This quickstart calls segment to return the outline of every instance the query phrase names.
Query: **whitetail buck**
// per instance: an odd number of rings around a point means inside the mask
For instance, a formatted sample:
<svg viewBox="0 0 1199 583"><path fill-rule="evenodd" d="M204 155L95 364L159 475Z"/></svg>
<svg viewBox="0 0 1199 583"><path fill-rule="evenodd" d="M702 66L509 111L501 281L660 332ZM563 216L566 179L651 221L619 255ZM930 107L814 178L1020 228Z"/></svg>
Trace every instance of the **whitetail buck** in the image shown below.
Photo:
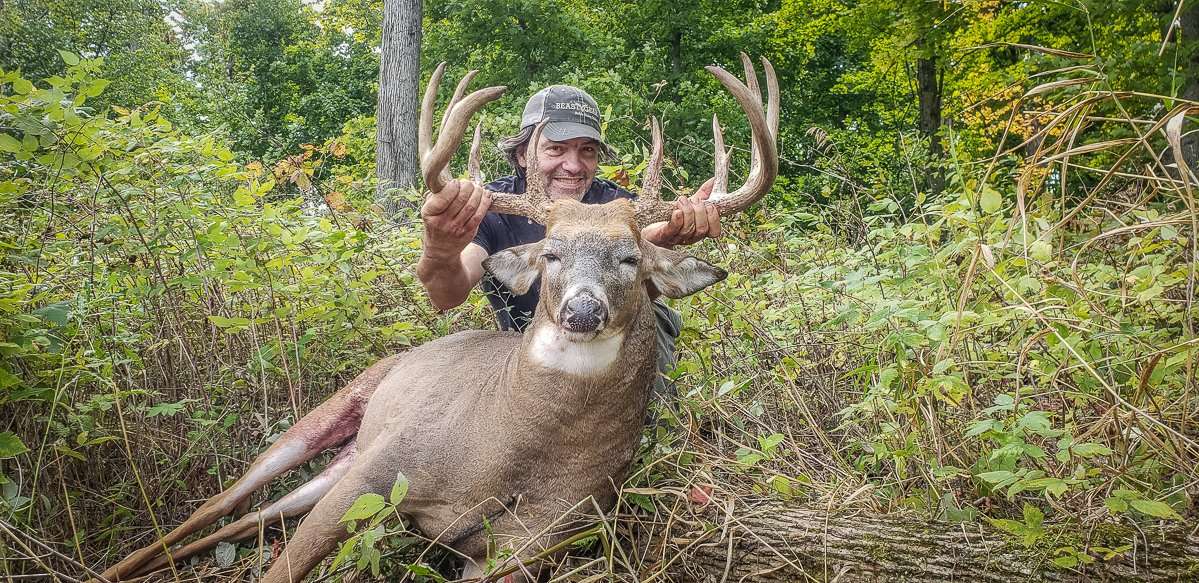
<svg viewBox="0 0 1199 583"><path fill-rule="evenodd" d="M546 225L545 240L499 252L486 260L485 267L515 293L523 293L540 277L540 302L527 333L468 330L377 362L285 432L232 487L208 500L178 528L102 573L112 582L142 575L214 547L219 541L249 538L264 526L309 511L262 581L299 581L350 534L339 519L362 493L387 493L401 471L411 485L401 508L414 526L469 558L464 576L482 577L490 541L527 559L567 537L569 528L547 529L575 503L592 498L601 506L611 506L636 450L655 369L655 323L651 296L683 297L724 279L725 272L700 260L641 240L640 227L669 218L674 205L659 198L662 140L656 119L653 123L653 151L638 200L595 205L549 200L535 150L544 122L534 133L528 148L528 194L492 193L492 211L527 216ZM735 97L749 119L753 142L750 173L741 189L726 192L728 159L716 120L716 185L711 201L728 217L765 195L777 174L778 91L774 71L764 58L769 97L765 112L750 59L742 54L748 87L719 67L708 68ZM463 95L471 74L462 79L448 108L436 144L432 144L433 109L444 64L435 71L424 98L420 129L423 174L430 191L439 192L449 179L448 162L459 145L472 115L505 90L498 86ZM275 477L336 446L342 448L322 474L287 495L195 542L179 547L177 543L229 513Z"/></svg>

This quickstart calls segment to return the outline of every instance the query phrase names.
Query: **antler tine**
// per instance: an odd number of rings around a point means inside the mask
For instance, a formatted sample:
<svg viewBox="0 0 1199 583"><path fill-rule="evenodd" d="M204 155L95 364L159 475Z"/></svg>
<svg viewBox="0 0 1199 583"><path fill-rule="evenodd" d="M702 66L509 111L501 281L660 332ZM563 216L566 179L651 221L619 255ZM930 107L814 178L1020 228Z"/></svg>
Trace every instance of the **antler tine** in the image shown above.
<svg viewBox="0 0 1199 583"><path fill-rule="evenodd" d="M769 190L778 174L778 157L776 137L761 103L760 93L756 94L751 88L741 82L722 68L715 66L710 66L706 68L726 87L739 103L749 121L757 164L751 163L750 173L744 184L734 192L711 200L718 208L723 217L741 211L764 196ZM771 92L769 99L774 108L778 108L777 80L774 76L773 68L767 66L767 85Z"/></svg>
<svg viewBox="0 0 1199 583"><path fill-rule="evenodd" d="M537 153L537 148L544 129L549 123L548 119L539 123L535 128L526 146L526 191L524 199L532 208L537 209L538 215L526 215L537 220L547 212L550 201L548 193L548 181L539 164Z"/></svg>
<svg viewBox="0 0 1199 583"><path fill-rule="evenodd" d="M751 59L745 52L740 52L739 56L745 73L746 83L753 96L756 103L762 103L761 94L756 72ZM759 164L759 155L758 148L756 143L751 143L751 159L750 157L751 171Z"/></svg>
<svg viewBox="0 0 1199 583"><path fill-rule="evenodd" d="M470 70L462 78L457 85L449 103L446 108L446 112L442 119L441 132L445 127L445 121L454 107L462 98L465 93L466 89L471 81L478 72L478 70Z"/></svg>
<svg viewBox="0 0 1199 583"><path fill-rule="evenodd" d="M663 140L659 122L656 117L651 117L651 156L643 175L641 191L638 198L647 201L660 200L661 172L663 157Z"/></svg>
<svg viewBox="0 0 1199 583"><path fill-rule="evenodd" d="M639 224L646 225L663 220L669 219L674 207L673 202L663 201L660 196L661 180L661 170L663 159L663 139L659 123L656 117L651 117L651 156L642 178L642 186L635 207L635 212Z"/></svg>
<svg viewBox="0 0 1199 583"><path fill-rule="evenodd" d="M753 158L746 182L734 192L715 196L710 200L724 217L741 211L767 194L778 174L777 129L779 104L777 79L773 68L767 59L763 58L767 79L769 116L764 110L761 97L749 59L745 56L742 63L746 66L749 85L743 83L723 68L716 66L706 67L735 98L748 118L751 130ZM714 139L716 143L716 173L714 189L720 185L727 189L728 153L723 147L723 137L718 120L714 117ZM673 210L672 204L660 201L656 204L638 205L637 220L642 225L669 220Z"/></svg>
<svg viewBox="0 0 1199 583"><path fill-rule="evenodd" d="M444 61L435 68L423 98L418 135L418 142L422 174L428 189L433 192L439 192L444 189L451 178L448 163L460 145L471 117L485 105L496 99L506 91L506 86L485 87L462 97L475 71L470 71L458 85L442 121L441 129L434 144L432 135L433 115L438 90L445 68ZM492 199L490 210L494 212L525 216L543 223L546 210L544 203L533 204L525 195L488 191ZM481 174L478 170L478 153L481 136L480 124L476 126L475 136L472 142L469 170L474 181L481 182ZM541 177L541 197L545 198L544 177ZM535 165L536 156L529 156ZM539 129L534 138L533 144L540 133Z"/></svg>
<svg viewBox="0 0 1199 583"><path fill-rule="evenodd" d="M446 64L442 62L434 69L422 99L418 130L418 155L422 161L429 152L432 146L432 139L433 114L437 94Z"/></svg>
<svg viewBox="0 0 1199 583"><path fill-rule="evenodd" d="M476 124L468 161L468 171L472 181L478 184L483 184L484 180L481 170L480 159L481 133L482 120Z"/></svg>
<svg viewBox="0 0 1199 583"><path fill-rule="evenodd" d="M761 59L764 71L766 75L768 97L767 112L767 122L773 139L777 143L780 112L779 87L777 77L774 68L768 59L764 55Z"/></svg>
<svg viewBox="0 0 1199 583"><path fill-rule="evenodd" d="M463 98L444 116L442 130L439 134L435 144L422 156L421 166L426 185L432 192L440 192L451 178L448 168L448 163L460 145L471 117L487 103L496 99L507 89L503 85L476 90ZM431 121L432 114L429 108L422 112L422 134L427 128L423 127L423 122L427 118ZM430 101L430 92L435 97L436 90L426 92L426 102Z"/></svg>
<svg viewBox="0 0 1199 583"><path fill-rule="evenodd" d="M714 183L711 194L719 199L723 195L727 194L728 177L731 149L726 151L724 143L722 130L718 120L718 116L714 114L712 121L714 140Z"/></svg>

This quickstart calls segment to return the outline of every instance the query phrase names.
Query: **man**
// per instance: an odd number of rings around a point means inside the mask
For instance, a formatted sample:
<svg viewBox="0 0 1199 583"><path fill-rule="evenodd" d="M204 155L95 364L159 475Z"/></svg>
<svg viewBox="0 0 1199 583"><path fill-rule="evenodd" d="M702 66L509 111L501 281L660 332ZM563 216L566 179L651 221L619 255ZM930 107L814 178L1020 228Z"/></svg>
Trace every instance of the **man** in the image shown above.
<svg viewBox="0 0 1199 583"><path fill-rule="evenodd" d="M535 284L529 292L519 297L485 274L482 263L489 255L514 246L536 242L545 237L545 227L523 217L488 212L491 200L484 188L467 181L454 181L427 198L421 210L425 229L423 252L416 271L433 304L443 311L464 303L471 289L482 280L484 291L494 309L500 329L520 331L531 321L538 301L539 287ZM520 132L499 142L516 173L485 185L494 192L521 193L525 191L526 146L537 124L549 119L536 150L539 166L547 177L547 190L551 199L569 198L591 204L602 204L618 198L635 198L611 181L595 178L599 162L611 152L600 136L601 118L597 103L582 89L557 84L537 92L524 107ZM692 197L680 197L670 221L643 227L643 238L662 247L691 244L706 238L720 236L719 212L708 202L713 184L710 179ZM678 315L657 299L654 306L658 324L658 370L666 372L674 368L674 342L682 326ZM657 396L673 389L660 378L654 389Z"/></svg>

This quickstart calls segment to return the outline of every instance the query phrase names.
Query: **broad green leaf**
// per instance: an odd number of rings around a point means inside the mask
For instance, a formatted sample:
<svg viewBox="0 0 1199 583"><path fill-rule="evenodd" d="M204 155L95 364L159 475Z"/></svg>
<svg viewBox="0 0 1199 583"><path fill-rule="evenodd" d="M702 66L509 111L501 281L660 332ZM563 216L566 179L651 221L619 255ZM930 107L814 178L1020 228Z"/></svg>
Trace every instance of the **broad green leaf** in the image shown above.
<svg viewBox="0 0 1199 583"><path fill-rule="evenodd" d="M390 492L389 499L390 504L394 506L399 506L403 500L405 498L409 488L409 481L403 473L398 471L396 479Z"/></svg>
<svg viewBox="0 0 1199 583"><path fill-rule="evenodd" d="M1110 455L1113 452L1108 448L1100 444L1087 442L1088 443L1075 444L1070 447L1070 450L1074 455L1085 458Z"/></svg>
<svg viewBox="0 0 1199 583"><path fill-rule="evenodd" d="M979 200L980 208L986 213L990 214L999 211L1002 205L1002 197L999 192L987 185L984 185Z"/></svg>
<svg viewBox="0 0 1199 583"><path fill-rule="evenodd" d="M12 458L29 451L28 447L14 434L10 432L0 432L0 459Z"/></svg>
<svg viewBox="0 0 1199 583"><path fill-rule="evenodd" d="M73 66L78 65L80 61L79 56L71 52L60 49L58 51L61 57L65 63L69 66Z"/></svg>
<svg viewBox="0 0 1199 583"><path fill-rule="evenodd" d="M775 433L765 437L759 437L761 448L765 451L773 450L777 445L783 441L784 435L780 433Z"/></svg>
<svg viewBox="0 0 1199 583"><path fill-rule="evenodd" d="M14 153L20 151L22 147L21 141L9 134L5 133L0 133L0 151L12 152Z"/></svg>
<svg viewBox="0 0 1199 583"><path fill-rule="evenodd" d="M1043 263L1047 262L1051 259L1052 246L1047 242L1042 240L1038 240L1033 242L1029 249L1032 258Z"/></svg>
<svg viewBox="0 0 1199 583"><path fill-rule="evenodd" d="M980 479L992 484L997 484L1011 479L1016 476L1010 471L999 470L1001 471L994 471L981 473L977 475Z"/></svg>
<svg viewBox="0 0 1199 583"><path fill-rule="evenodd" d="M20 378L10 372L2 366L0 366L0 389L7 389L17 385L21 382Z"/></svg>
<svg viewBox="0 0 1199 583"><path fill-rule="evenodd" d="M367 493L358 497L352 505L341 518L339 522L348 522L354 520L363 520L371 517L384 508L386 502L381 495L374 493Z"/></svg>
<svg viewBox="0 0 1199 583"><path fill-rule="evenodd" d="M1033 529L1042 525L1044 518L1044 513L1036 506L1025 502L1023 509L1023 515L1025 524Z"/></svg>
<svg viewBox="0 0 1199 583"><path fill-rule="evenodd" d="M1153 500L1141 499L1130 500L1131 507L1141 513L1157 518L1181 520L1181 516L1179 515L1166 503Z"/></svg>
<svg viewBox="0 0 1199 583"><path fill-rule="evenodd" d="M335 571L339 566L349 558L357 544L360 537L355 536L348 539L342 543L334 559L330 568L331 571Z"/></svg>

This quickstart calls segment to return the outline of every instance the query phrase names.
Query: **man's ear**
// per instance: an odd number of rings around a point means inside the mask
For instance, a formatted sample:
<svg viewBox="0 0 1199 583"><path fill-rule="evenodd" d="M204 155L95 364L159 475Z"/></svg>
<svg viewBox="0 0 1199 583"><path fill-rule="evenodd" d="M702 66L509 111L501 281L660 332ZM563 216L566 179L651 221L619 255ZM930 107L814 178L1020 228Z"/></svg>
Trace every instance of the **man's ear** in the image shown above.
<svg viewBox="0 0 1199 583"><path fill-rule="evenodd" d="M526 294L539 275L537 260L541 253L542 244L538 242L509 248L491 255L483 261L483 267L510 290L518 295Z"/></svg>
<svg viewBox="0 0 1199 583"><path fill-rule="evenodd" d="M680 252L659 247L643 240L643 260L648 259L647 283L663 295L676 299L690 295L722 280L728 275L726 271L697 258L686 255Z"/></svg>

